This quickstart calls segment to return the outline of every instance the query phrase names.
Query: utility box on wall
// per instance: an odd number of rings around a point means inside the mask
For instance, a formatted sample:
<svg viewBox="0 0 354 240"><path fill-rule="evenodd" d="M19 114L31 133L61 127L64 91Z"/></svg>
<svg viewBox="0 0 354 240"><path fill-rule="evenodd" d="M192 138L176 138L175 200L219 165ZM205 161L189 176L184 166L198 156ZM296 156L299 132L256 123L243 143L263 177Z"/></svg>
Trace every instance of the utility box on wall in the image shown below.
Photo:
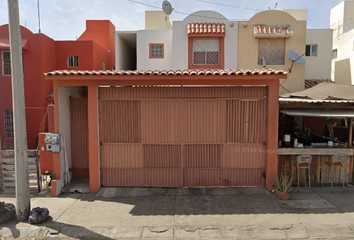
<svg viewBox="0 0 354 240"><path fill-rule="evenodd" d="M46 144L46 151L55 152L60 152L60 136L59 134L51 133L47 133L44 139L44 140Z"/></svg>

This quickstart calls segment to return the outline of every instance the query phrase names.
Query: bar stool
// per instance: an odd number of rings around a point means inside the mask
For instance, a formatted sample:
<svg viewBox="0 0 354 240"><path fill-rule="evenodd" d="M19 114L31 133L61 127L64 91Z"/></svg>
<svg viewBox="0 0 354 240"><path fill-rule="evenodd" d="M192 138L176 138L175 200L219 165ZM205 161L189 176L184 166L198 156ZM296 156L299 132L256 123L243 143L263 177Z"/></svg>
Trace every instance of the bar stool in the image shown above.
<svg viewBox="0 0 354 240"><path fill-rule="evenodd" d="M339 183L342 179L343 183L343 190L344 192L345 182L345 172L344 170L345 162L347 158L347 154L340 154L336 155L333 155L332 158L332 176L331 187L331 191L333 191L333 184L335 176L334 170L336 166L341 168L339 179ZM343 180L342 178L343 176Z"/></svg>
<svg viewBox="0 0 354 240"><path fill-rule="evenodd" d="M302 169L306 169L308 170L308 174L309 188L311 188L310 183L311 178L310 173L310 167L312 160L312 156L308 155L300 155L298 156L297 157L297 165L298 183L298 193L300 192L299 185L299 176L300 178L299 170ZM305 189L306 187L306 178L305 180Z"/></svg>

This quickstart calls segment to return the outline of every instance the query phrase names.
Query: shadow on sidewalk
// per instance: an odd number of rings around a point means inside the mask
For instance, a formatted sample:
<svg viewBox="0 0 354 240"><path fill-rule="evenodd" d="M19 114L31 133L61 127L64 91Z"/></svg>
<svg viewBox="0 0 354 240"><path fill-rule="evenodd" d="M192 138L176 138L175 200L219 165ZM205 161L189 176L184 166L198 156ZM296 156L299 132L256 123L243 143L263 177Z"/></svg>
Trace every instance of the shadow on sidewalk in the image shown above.
<svg viewBox="0 0 354 240"><path fill-rule="evenodd" d="M134 197L98 197L93 194L82 194L79 201L92 202L92 207L99 206L105 203L108 208L125 211L126 208L123 209L122 205L131 205L129 213L135 216L180 215L217 215L240 214L272 214L295 213L307 214L320 213L343 213L354 212L354 202L351 201L354 199L354 188L347 188L343 194L342 188L335 188L332 194L329 188L318 188L306 189L302 188L299 195L296 188L293 189L289 201L280 200L272 193L260 188L240 188L233 194L223 194L222 189L220 189L219 195L201 194L177 196L156 196ZM77 196L77 194L62 194L59 198L73 197Z"/></svg>
<svg viewBox="0 0 354 240"><path fill-rule="evenodd" d="M76 225L73 225L52 220L54 219L50 216L46 221L40 224L32 225L27 224L20 227L18 226L19 222L15 220L11 221L12 222L7 223L0 227L0 232L4 228L8 228L11 232L11 236L7 237L14 238L21 238L30 236L34 237L65 237L79 239L94 239L113 240L113 238L108 237L84 227ZM43 226L47 230L43 233Z"/></svg>

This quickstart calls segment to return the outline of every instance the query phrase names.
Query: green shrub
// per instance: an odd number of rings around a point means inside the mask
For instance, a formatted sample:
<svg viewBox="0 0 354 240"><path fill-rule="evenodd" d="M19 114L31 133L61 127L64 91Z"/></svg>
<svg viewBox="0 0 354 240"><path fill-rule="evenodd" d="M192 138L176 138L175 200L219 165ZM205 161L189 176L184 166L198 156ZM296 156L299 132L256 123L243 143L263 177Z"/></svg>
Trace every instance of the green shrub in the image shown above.
<svg viewBox="0 0 354 240"><path fill-rule="evenodd" d="M292 186L293 179L286 175L284 177L283 173L282 175L278 176L275 183L275 188L279 191L283 193L290 193L293 187Z"/></svg>

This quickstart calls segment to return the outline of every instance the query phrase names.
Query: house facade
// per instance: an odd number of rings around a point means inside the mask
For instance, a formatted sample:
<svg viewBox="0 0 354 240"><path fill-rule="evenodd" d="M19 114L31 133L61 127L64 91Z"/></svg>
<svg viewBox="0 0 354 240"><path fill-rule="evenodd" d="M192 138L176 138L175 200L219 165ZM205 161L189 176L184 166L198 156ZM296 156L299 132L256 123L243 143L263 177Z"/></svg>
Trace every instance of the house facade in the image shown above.
<svg viewBox="0 0 354 240"><path fill-rule="evenodd" d="M116 70L141 70L218 69L235 69L274 68L288 71L292 64L288 51L291 50L303 56L306 61L305 65L294 64L287 79L280 82L280 93L299 91L305 89L305 81L315 84L322 81L327 81L331 79L330 73L332 38L332 29L307 29L307 10L297 10L291 9L282 11L274 10L264 11L256 14L250 19L246 21L230 21L219 13L212 11L201 11L191 14L181 21L174 21L172 26L162 11L146 11L145 24L147 29L130 32L116 31ZM128 55L129 64L125 60ZM315 38L318 34L322 38ZM322 67L324 71L317 71ZM153 55L155 50L157 55Z"/></svg>
<svg viewBox="0 0 354 240"><path fill-rule="evenodd" d="M353 20L354 14L353 12L354 8L354 2L350 1L344 1L331 9L330 18L330 26L333 31L333 37L332 60L332 79L337 83L349 85L354 85L354 80L353 71L354 67L353 63L354 57L354 47L353 43L354 33L354 24Z"/></svg>
<svg viewBox="0 0 354 240"><path fill-rule="evenodd" d="M72 179L81 178L81 172L86 172L89 182L91 192L98 192L101 187L200 187L223 186L252 186L265 187L270 191L276 179L277 163L277 140L279 79L286 79L286 71L263 69L264 70L196 70L112 71L54 71L46 74L46 80L54 80L55 122L55 132L60 134L60 138L65 139L66 146L71 146L71 151L52 152L50 157L44 159L45 143L41 149L41 162L53 167L55 178L52 182L51 192L54 197L60 194L63 187Z"/></svg>
<svg viewBox="0 0 354 240"><path fill-rule="evenodd" d="M37 148L38 138L38 133L47 131L48 123L48 100L47 96L53 91L53 84L49 81L45 81L43 73L57 69L64 69L81 70L90 69L97 70L112 69L115 65L114 26L110 21L98 20L100 21L88 20L86 23L86 31L75 41L56 41L43 34L36 34L21 26L22 47L23 53L24 76L25 98L27 130L28 148L33 149ZM0 51L1 55L0 84L0 136L1 144L3 149L13 148L13 142L14 132L12 119L11 66L9 36L9 29L7 24L0 27Z"/></svg>

